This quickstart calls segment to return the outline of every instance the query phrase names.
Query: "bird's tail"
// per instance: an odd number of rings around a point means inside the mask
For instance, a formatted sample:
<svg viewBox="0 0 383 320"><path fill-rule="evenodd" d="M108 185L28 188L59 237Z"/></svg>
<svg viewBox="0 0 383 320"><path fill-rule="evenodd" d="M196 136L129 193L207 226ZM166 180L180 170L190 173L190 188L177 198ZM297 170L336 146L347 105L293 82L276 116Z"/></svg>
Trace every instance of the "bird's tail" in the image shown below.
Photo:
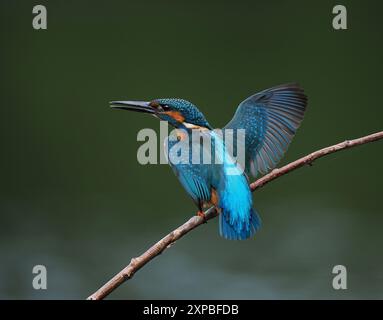
<svg viewBox="0 0 383 320"><path fill-rule="evenodd" d="M260 218L258 214L254 208L251 208L250 215L248 221L243 221L239 222L235 221L231 221L230 216L228 212L222 211L220 215L219 222L219 227L220 235L226 239L235 240L243 240L248 238L254 235L256 231L260 228L261 222Z"/></svg>

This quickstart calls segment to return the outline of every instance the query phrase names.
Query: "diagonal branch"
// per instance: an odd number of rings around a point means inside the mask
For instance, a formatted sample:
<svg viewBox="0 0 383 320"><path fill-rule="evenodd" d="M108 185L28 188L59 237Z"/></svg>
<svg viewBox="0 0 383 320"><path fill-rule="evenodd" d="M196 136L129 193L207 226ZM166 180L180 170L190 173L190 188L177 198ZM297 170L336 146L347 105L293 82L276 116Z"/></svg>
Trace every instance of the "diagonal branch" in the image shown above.
<svg viewBox="0 0 383 320"><path fill-rule="evenodd" d="M132 259L128 265L88 298L88 300L101 300L107 296L123 283L127 280L132 278L135 273L149 262L168 248L175 242L187 233L205 222L201 216L193 216L188 221L171 232L138 257ZM299 159L273 171L250 184L251 191L253 191L263 186L269 182L298 168L310 164L317 159L332 153L336 152L356 146L383 139L383 131L376 133L353 140L349 140L321 149ZM217 216L218 214L215 208L211 208L204 213L207 221Z"/></svg>

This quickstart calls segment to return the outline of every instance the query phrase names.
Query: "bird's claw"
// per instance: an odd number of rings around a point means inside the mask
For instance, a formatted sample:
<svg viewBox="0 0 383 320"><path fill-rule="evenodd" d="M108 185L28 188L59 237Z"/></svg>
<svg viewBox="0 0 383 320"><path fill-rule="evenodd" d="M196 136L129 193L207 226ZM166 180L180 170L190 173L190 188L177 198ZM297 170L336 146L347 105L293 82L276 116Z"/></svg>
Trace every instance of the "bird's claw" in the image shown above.
<svg viewBox="0 0 383 320"><path fill-rule="evenodd" d="M207 220L204 212L202 211L198 211L197 214L197 216L202 217L204 221L202 222L207 223Z"/></svg>

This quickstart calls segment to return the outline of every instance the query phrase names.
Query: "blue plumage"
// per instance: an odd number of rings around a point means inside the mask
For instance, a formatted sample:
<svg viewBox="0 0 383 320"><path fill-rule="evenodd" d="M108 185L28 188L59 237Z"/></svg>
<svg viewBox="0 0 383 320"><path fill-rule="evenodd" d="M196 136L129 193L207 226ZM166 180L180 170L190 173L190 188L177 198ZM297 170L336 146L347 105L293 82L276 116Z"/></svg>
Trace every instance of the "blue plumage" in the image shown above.
<svg viewBox="0 0 383 320"><path fill-rule="evenodd" d="M262 91L246 99L239 105L233 118L223 129L223 135L215 133L201 112L191 103L182 99L157 99L150 102L120 101L113 103L117 108L131 110L153 114L159 118L167 121L177 129L177 137L166 139L165 151L169 159L169 163L180 182L196 204L200 213L206 207L215 206L220 213L219 224L220 235L228 239L242 240L253 236L260 226L260 219L256 211L253 207L252 196L248 183L247 175L254 175L265 174L275 167L285 153L303 118L307 102L307 98L300 87L295 84L286 84ZM232 151L223 138L228 130L232 130L234 134L234 142L239 129L243 129L245 133L244 147L245 151L245 159L244 168L239 167L239 163L235 163L230 155L236 154L240 146L234 145ZM212 153L212 160L218 159L221 161L208 164L190 162L193 157L192 150L197 150L192 146L201 148L202 152ZM199 139L192 139L192 130L197 130L204 137L208 136L211 140L210 148ZM172 148L177 145L189 145L189 151L184 154L178 155L179 148ZM173 162L174 157L181 161Z"/></svg>
<svg viewBox="0 0 383 320"><path fill-rule="evenodd" d="M253 207L251 208L248 214L249 216L248 221L248 227L242 227L238 228L235 224L232 224L229 220L230 218L225 214L221 214L219 218L219 227L220 235L227 239L232 240L244 240L248 238L252 237L259 228L261 224L261 221L258 214Z"/></svg>
<svg viewBox="0 0 383 320"><path fill-rule="evenodd" d="M246 172L256 177L259 174L265 174L275 167L282 158L294 136L303 118L307 103L307 98L302 89L297 84L287 84L271 88L258 93L248 98L241 102L232 120L226 125L224 129L246 129Z"/></svg>
<svg viewBox="0 0 383 320"><path fill-rule="evenodd" d="M232 158L231 159L221 138L215 132L210 133L214 138L215 144L220 152L215 154L219 159L222 164L220 177L217 190L219 197L219 203L218 207L221 208L220 223L220 235L228 239L239 240L245 239L254 234L260 223L257 215L252 212L252 197L247 180L241 169L237 167Z"/></svg>

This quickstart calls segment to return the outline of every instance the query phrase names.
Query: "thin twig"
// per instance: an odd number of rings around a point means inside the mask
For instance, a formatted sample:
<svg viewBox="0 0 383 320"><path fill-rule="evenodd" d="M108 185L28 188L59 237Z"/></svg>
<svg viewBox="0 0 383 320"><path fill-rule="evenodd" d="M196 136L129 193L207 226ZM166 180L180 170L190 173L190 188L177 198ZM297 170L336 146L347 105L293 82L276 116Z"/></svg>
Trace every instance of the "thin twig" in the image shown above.
<svg viewBox="0 0 383 320"><path fill-rule="evenodd" d="M104 298L127 280L132 278L135 273L150 261L172 245L175 242L187 233L205 222L203 218L199 216L193 216L185 223L171 232L138 257L132 259L128 265L88 298L88 300L100 300ZM273 171L250 184L251 191L253 191L263 186L269 182L298 168L306 165L310 165L317 159L329 154L356 146L383 139L383 131L356 139L345 141L341 143L321 149L310 154ZM207 221L219 215L215 208L211 208L204 213Z"/></svg>

